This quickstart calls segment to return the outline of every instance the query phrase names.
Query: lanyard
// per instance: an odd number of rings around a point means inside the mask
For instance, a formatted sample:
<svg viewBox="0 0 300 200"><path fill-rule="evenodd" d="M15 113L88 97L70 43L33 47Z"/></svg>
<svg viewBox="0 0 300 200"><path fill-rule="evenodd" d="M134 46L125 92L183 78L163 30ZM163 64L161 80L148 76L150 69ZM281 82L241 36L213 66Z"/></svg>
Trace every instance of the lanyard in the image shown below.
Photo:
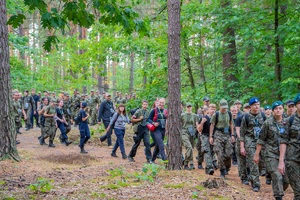
<svg viewBox="0 0 300 200"><path fill-rule="evenodd" d="M159 113L160 114L162 119L164 119L164 115L163 112L160 111L160 109L158 109Z"/></svg>

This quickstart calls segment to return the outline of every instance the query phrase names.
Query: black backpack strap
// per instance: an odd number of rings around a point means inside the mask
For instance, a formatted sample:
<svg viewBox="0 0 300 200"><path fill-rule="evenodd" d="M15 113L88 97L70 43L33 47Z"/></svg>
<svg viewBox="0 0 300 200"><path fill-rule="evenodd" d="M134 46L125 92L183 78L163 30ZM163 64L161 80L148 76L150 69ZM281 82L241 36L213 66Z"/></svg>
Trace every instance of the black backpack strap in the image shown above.
<svg viewBox="0 0 300 200"><path fill-rule="evenodd" d="M244 118L245 118L246 126L248 129L249 123L249 113L245 113Z"/></svg>
<svg viewBox="0 0 300 200"><path fill-rule="evenodd" d="M289 126L291 127L293 123L295 116L295 114L293 115L289 118Z"/></svg>
<svg viewBox="0 0 300 200"><path fill-rule="evenodd" d="M263 118L264 122L265 121L267 117L266 116L262 111L261 114Z"/></svg>
<svg viewBox="0 0 300 200"><path fill-rule="evenodd" d="M216 127L218 123L219 113L217 110L216 114L216 118L215 127Z"/></svg>
<svg viewBox="0 0 300 200"><path fill-rule="evenodd" d="M232 120L232 115L230 111L228 111L228 112L230 119L230 123Z"/></svg>

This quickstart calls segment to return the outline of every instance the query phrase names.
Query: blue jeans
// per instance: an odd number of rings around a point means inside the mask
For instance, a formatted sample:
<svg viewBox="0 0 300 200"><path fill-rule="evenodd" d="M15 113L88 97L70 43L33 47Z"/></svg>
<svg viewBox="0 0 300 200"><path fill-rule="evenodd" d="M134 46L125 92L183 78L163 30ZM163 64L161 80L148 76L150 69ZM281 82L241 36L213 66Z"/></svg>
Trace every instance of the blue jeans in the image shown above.
<svg viewBox="0 0 300 200"><path fill-rule="evenodd" d="M66 132L66 128L64 123L57 121L58 128L59 128L61 133L61 137L63 141L66 139L68 139Z"/></svg>
<svg viewBox="0 0 300 200"><path fill-rule="evenodd" d="M125 129L120 129L114 128L114 131L117 138L116 142L112 151L114 154L118 148L119 146L122 154L125 153L124 140L125 133Z"/></svg>
<svg viewBox="0 0 300 200"><path fill-rule="evenodd" d="M85 143L90 139L90 131L87 123L81 123L79 124L80 138L80 145L78 145L82 148L83 148Z"/></svg>
<svg viewBox="0 0 300 200"><path fill-rule="evenodd" d="M153 133L155 138L156 144L153 154L152 161L155 161L157 157L158 154L160 154L163 160L166 160L167 159L164 149L164 145L163 141L165 136L165 130L163 129L156 129Z"/></svg>

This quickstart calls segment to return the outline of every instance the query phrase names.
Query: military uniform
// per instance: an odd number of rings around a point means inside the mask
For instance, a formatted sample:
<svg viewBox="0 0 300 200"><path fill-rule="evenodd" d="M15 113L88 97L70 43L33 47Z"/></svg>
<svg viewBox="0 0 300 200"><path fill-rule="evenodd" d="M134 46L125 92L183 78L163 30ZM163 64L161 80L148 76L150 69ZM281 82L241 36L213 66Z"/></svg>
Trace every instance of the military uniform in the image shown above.
<svg viewBox="0 0 300 200"><path fill-rule="evenodd" d="M71 130L71 118L72 114L71 111L71 107L70 100L63 100L64 104L63 109L64 116L66 121L68 124L68 126L66 128L66 133L69 133Z"/></svg>
<svg viewBox="0 0 300 200"><path fill-rule="evenodd" d="M216 121L216 117L217 113L214 114L211 119L211 123L215 124L214 141L214 145L213 149L218 159L218 164L220 169L221 175L221 176L225 176L228 172L231 166L231 157L233 150L231 142L230 127L230 123L233 124L233 120L230 121L230 117L229 112L226 111L225 113L218 112L218 121Z"/></svg>
<svg viewBox="0 0 300 200"><path fill-rule="evenodd" d="M258 164L254 163L253 158L255 154L256 147L256 143L260 133L263 122L264 124L264 119L260 111L259 113L255 115L251 113L248 113L243 117L241 125L240 141L243 142L245 147L248 166L250 169L249 181L252 183L252 188L256 187L260 188L259 171Z"/></svg>
<svg viewBox="0 0 300 200"><path fill-rule="evenodd" d="M283 134L280 135L281 139L280 142L287 145L285 160L286 172L289 179L290 184L294 192L294 199L296 200L300 199L300 146L300 117L297 113L293 115L293 120L292 124L289 123L290 119L291 118L285 119L287 120L289 129L287 133Z"/></svg>
<svg viewBox="0 0 300 200"><path fill-rule="evenodd" d="M192 169L194 167L193 162L193 152L194 142L196 130L195 128L198 121L198 117L196 114L192 113L184 113L182 114L181 115L181 121L182 125L181 134L182 144L186 149L185 158L183 162L185 168L188 168L188 164L190 164L190 169Z"/></svg>
<svg viewBox="0 0 300 200"><path fill-rule="evenodd" d="M35 103L33 97L30 95L26 95L28 96L24 96L22 100L22 104L27 117L26 122L26 130L29 130L31 127L32 126L30 120L31 113L36 110Z"/></svg>
<svg viewBox="0 0 300 200"><path fill-rule="evenodd" d="M40 112L43 108L44 109L41 113L39 113L39 122L41 129L41 136L38 138L40 142L40 145L47 145L42 137L46 136L45 135L45 123L44 110L45 110L44 108L46 107L42 104L40 104L39 108L38 106L37 112Z"/></svg>
<svg viewBox="0 0 300 200"><path fill-rule="evenodd" d="M49 147L56 147L53 145L53 141L55 137L56 129L56 122L54 118L55 117L45 117L45 135L41 137L44 139L45 139L49 137ZM46 107L45 110L44 114L47 113L49 115L54 114L54 115L56 114L56 110L55 106L52 106L50 105Z"/></svg>
<svg viewBox="0 0 300 200"><path fill-rule="evenodd" d="M257 139L257 144L259 144L265 146L266 151L265 152L265 156L266 166L267 172L271 174L272 180L272 186L274 197L280 197L284 196L284 190L286 190L288 186L288 179L286 173L283 177L278 170L279 158L280 135L283 134L287 134L288 128L285 121L277 122L276 119L272 116L265 121L262 127L262 130L258 140Z"/></svg>
<svg viewBox="0 0 300 200"><path fill-rule="evenodd" d="M89 101L89 112L90 110L91 122L90 120L91 125L93 125L97 124L97 115L98 111L97 108L97 104L100 105L100 101L98 97L99 96L93 95L91 95Z"/></svg>
<svg viewBox="0 0 300 200"><path fill-rule="evenodd" d="M21 118L22 111L22 107L21 103L17 100L13 100L12 105L13 103L13 116L16 128L17 133L18 133L20 128L22 127Z"/></svg>
<svg viewBox="0 0 300 200"><path fill-rule="evenodd" d="M74 117L77 116L80 108L80 103L81 99L79 95L75 94L77 95L73 95L70 100L70 105L71 113L72 117L71 115L72 120L74 120Z"/></svg>

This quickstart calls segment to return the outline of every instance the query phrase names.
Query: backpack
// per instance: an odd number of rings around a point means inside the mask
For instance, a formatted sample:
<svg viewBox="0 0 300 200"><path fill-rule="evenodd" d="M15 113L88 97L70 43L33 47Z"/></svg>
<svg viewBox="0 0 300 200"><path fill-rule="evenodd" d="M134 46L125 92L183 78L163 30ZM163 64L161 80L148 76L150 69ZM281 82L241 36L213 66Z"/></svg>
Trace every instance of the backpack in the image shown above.
<svg viewBox="0 0 300 200"><path fill-rule="evenodd" d="M154 108L154 116L153 121L156 122L158 118L158 108ZM163 114L163 115L167 117L168 115L168 113L166 109L164 109Z"/></svg>
<svg viewBox="0 0 300 200"><path fill-rule="evenodd" d="M133 108L135 109L131 109L130 112L130 113L132 117L139 108Z"/></svg>
<svg viewBox="0 0 300 200"><path fill-rule="evenodd" d="M114 129L115 124L119 116L119 113L117 113L117 117L116 118L111 126L111 129Z"/></svg>
<svg viewBox="0 0 300 200"><path fill-rule="evenodd" d="M217 111L216 113L216 117L215 128L218 122L219 115L219 111ZM232 121L232 116L231 112L227 111L228 115L229 113L230 121Z"/></svg>
<svg viewBox="0 0 300 200"><path fill-rule="evenodd" d="M295 114L293 115L289 118L289 126L291 127L293 123L295 116Z"/></svg>
<svg viewBox="0 0 300 200"><path fill-rule="evenodd" d="M249 113L245 113L245 115L244 116L247 128L248 128L249 122ZM264 113L260 112L261 116L262 116L264 121L266 120L266 115Z"/></svg>

